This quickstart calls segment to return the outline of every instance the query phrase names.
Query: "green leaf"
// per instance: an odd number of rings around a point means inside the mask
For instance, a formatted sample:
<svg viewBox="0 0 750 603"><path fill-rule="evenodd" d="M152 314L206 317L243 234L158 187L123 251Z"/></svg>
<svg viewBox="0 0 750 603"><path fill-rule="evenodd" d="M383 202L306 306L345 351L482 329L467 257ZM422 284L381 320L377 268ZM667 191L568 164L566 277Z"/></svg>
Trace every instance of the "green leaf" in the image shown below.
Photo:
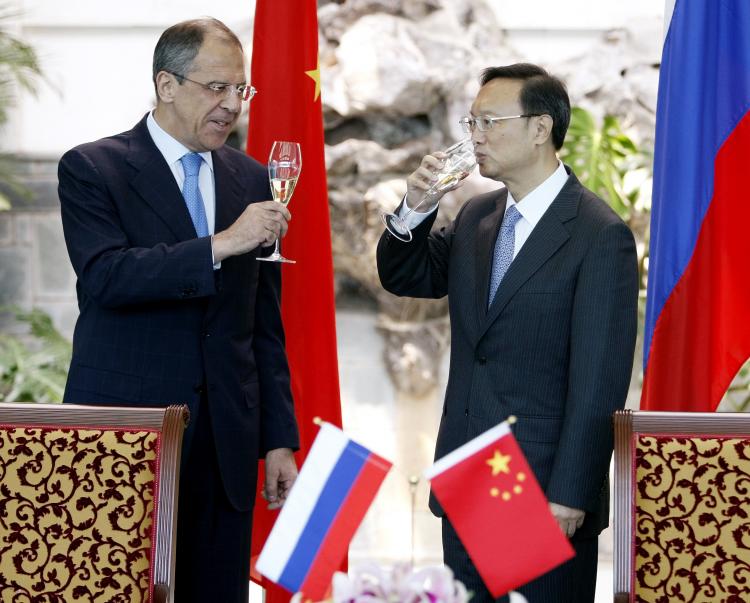
<svg viewBox="0 0 750 603"><path fill-rule="evenodd" d="M72 351L71 345L55 328L49 316L37 308L28 312L16 311L15 315L18 320L29 325L29 336L0 335L0 401L17 402L60 402L62 398Z"/></svg>
<svg viewBox="0 0 750 603"><path fill-rule="evenodd" d="M638 200L639 190L625 190L624 183L625 175L631 170L642 166L647 158L637 146L622 130L617 117L610 115L605 115L600 126L591 113L580 107L573 107L571 111L571 121L565 143L560 153L561 159L572 166L582 183L588 188L607 201L626 222L630 217Z"/></svg>
<svg viewBox="0 0 750 603"><path fill-rule="evenodd" d="M17 38L10 34L8 22L17 16L11 10L8 1L0 3L0 127L8 120L8 109L13 105L15 98L15 93L19 87L34 94L36 80L43 76L36 52L29 44ZM27 198L31 196L30 190L22 185L14 173L14 165L8 161L7 156L0 156L0 184L4 185L6 191L0 190L0 210L6 210L10 208L10 200L7 194L9 189L22 197Z"/></svg>

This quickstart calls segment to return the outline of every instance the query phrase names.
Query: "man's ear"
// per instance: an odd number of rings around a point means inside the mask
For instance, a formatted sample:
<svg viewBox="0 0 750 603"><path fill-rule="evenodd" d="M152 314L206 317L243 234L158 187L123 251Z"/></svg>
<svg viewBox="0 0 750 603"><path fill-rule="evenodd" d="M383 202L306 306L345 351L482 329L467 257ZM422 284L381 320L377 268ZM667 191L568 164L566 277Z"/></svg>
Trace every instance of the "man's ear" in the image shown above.
<svg viewBox="0 0 750 603"><path fill-rule="evenodd" d="M551 116L547 114L544 114L533 118L536 123L534 132L535 142L541 146L547 142L552 137L553 120Z"/></svg>
<svg viewBox="0 0 750 603"><path fill-rule="evenodd" d="M165 103L173 103L177 86L179 85L176 80L175 76L165 71L160 71L156 77L156 92L159 101Z"/></svg>

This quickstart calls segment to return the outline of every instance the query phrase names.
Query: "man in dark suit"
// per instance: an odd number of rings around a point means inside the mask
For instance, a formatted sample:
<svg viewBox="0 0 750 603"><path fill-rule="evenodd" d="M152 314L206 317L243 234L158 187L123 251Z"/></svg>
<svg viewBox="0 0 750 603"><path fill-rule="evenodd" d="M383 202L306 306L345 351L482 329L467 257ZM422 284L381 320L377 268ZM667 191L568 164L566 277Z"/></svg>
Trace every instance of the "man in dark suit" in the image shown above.
<svg viewBox="0 0 750 603"><path fill-rule="evenodd" d="M237 38L221 21L202 19L175 24L163 33L154 51L153 76L158 106L130 131L71 149L59 164L59 192L66 243L76 275L80 314L75 329L72 360L65 393L66 403L161 406L187 402L192 417L184 439L178 516L176 602L247 602L251 523L258 459L265 456L267 477L263 494L273 507L281 505L297 473L292 452L298 445L280 313L280 274L278 264L257 261L257 257L287 231L288 210L272 201L266 169L245 155L224 145L243 104L255 92L246 82L243 48Z"/></svg>
<svg viewBox="0 0 750 603"><path fill-rule="evenodd" d="M624 406L631 372L636 332L638 287L636 252L632 232L604 202L582 186L573 173L558 160L556 152L562 146L570 118L570 103L563 83L535 65L521 64L487 69L482 76L480 90L463 125L471 135L481 175L503 182L506 187L468 200L450 225L430 233L436 214L437 198L431 198L409 217L413 240L407 244L386 231L380 239L377 257L382 286L397 295L437 298L448 294L452 337L449 378L435 455L441 457L513 414L519 418L513 430L549 501L552 513L576 550L575 558L518 590L532 603L584 603L594 600L598 534L608 523L608 468L613 446L611 414ZM443 516L444 559L480 602L492 600L448 520ZM427 156L407 181L407 196L399 212L415 206L434 179L446 156L438 152ZM432 498L431 509L440 516L443 512Z"/></svg>

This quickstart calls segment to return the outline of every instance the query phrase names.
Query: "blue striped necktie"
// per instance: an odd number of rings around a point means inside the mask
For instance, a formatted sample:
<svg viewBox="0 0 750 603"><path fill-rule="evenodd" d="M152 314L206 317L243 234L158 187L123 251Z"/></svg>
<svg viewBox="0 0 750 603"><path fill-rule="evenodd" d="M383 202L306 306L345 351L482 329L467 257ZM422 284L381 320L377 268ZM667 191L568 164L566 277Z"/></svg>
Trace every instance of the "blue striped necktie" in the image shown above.
<svg viewBox="0 0 750 603"><path fill-rule="evenodd" d="M501 282L513 259L515 243L515 225L522 216L515 205L511 205L506 211L494 249L492 269L488 302L488 308L492 302Z"/></svg>
<svg viewBox="0 0 750 603"><path fill-rule="evenodd" d="M199 186L199 175L200 169L203 159L198 153L192 152L184 155L180 160L182 164L185 176L182 192L184 198L198 237L207 237L209 233L205 209Z"/></svg>

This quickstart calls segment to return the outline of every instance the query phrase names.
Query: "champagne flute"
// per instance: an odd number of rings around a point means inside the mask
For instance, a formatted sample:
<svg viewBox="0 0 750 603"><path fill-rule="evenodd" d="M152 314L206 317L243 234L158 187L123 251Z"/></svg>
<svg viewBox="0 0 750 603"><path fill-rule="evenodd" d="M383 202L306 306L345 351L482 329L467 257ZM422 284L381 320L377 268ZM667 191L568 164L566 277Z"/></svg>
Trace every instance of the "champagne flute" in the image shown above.
<svg viewBox="0 0 750 603"><path fill-rule="evenodd" d="M404 242L412 241L412 234L406 223L406 218L426 201L432 197L452 187L471 173L477 164L471 139L467 138L458 142L443 151L447 156L444 160L443 166L435 176L435 181L426 191L418 203L401 217L395 213L386 213L381 216L388 231L395 237Z"/></svg>
<svg viewBox="0 0 750 603"><path fill-rule="evenodd" d="M269 157L268 170L272 195L275 201L287 206L291 198L301 171L302 163L301 151L299 143L286 141L274 141ZM295 262L282 256L280 252L279 240L277 237L273 254L266 257L257 257L259 261L281 262L294 264Z"/></svg>

